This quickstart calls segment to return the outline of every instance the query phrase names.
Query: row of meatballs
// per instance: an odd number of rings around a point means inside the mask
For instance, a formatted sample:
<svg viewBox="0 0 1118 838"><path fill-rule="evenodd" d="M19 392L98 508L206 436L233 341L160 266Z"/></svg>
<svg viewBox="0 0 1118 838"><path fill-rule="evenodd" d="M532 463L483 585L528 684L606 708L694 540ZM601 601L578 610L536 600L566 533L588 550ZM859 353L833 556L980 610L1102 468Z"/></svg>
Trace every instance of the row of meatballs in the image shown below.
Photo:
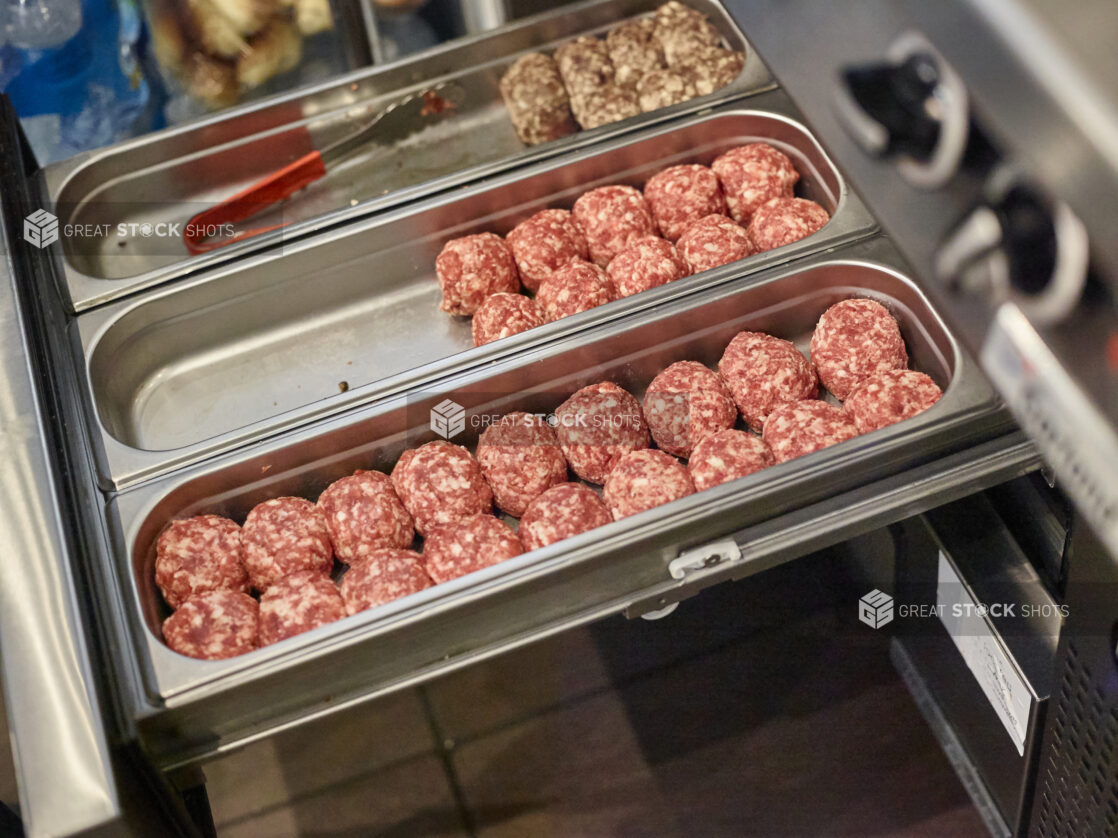
<svg viewBox="0 0 1118 838"><path fill-rule="evenodd" d="M479 436L476 458L466 448L441 440L404 452L390 475L360 470L331 484L314 503L294 496L271 499L254 507L242 525L212 514L172 522L157 540L155 581L174 612L163 624L164 637L173 650L198 658L217 659L237 655L618 520L913 416L934 404L942 393L927 375L907 369L909 359L895 318L876 301L853 298L833 305L820 318L811 341L811 362L788 341L760 332L739 332L727 346L715 371L695 361L678 361L659 373L647 387L642 403L615 383L603 382L579 389L549 417L517 412L504 415ZM818 399L820 382L845 404L839 407ZM493 507L520 520L516 531L492 514ZM338 585L332 579L336 559L349 566ZM570 471L587 483L602 486L601 496L583 483L569 482ZM412 551L416 533L423 538L422 554ZM739 415L749 430L735 430Z"/></svg>
<svg viewBox="0 0 1118 838"><path fill-rule="evenodd" d="M559 45L552 57L539 52L522 55L502 76L499 88L520 141L530 146L562 137L581 129L591 129L705 95L732 83L744 67L745 54L724 48L720 34L705 15L674 0L659 7L653 16L624 21L611 29L604 39L586 35Z"/></svg>
<svg viewBox="0 0 1118 838"><path fill-rule="evenodd" d="M802 239L824 226L830 217L822 205L793 195L800 176L789 156L766 143L753 143L727 150L708 166L696 164L675 165L649 178L642 192L628 185L605 185L579 196L571 211L556 208L539 211L513 228L504 239L491 231L448 240L435 260L442 296L441 309L453 315L473 315L473 341L479 346L663 284Z"/></svg>

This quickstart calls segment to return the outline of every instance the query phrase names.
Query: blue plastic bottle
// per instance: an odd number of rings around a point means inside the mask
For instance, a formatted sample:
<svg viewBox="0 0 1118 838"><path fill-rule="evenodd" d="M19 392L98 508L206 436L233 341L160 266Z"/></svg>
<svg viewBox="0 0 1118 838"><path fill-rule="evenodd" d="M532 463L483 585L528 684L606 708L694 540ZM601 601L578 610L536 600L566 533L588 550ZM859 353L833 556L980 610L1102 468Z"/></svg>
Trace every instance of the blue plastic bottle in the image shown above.
<svg viewBox="0 0 1118 838"><path fill-rule="evenodd" d="M16 0L1 0L4 17L2 31L8 40L0 51L0 76L41 165L123 139L147 127L150 92L136 55L142 29L140 17L132 0L80 0Z"/></svg>

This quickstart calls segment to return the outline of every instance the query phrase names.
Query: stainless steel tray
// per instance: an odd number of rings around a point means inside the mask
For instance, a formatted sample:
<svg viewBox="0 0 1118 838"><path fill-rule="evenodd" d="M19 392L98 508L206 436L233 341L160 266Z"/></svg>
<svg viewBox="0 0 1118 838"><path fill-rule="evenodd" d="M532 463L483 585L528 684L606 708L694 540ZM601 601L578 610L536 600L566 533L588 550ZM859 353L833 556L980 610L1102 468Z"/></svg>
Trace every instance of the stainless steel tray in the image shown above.
<svg viewBox="0 0 1118 838"><path fill-rule="evenodd" d="M199 122L72 158L45 170L43 205L57 214L64 232L67 225L109 225L110 236L65 236L56 251L56 266L74 311L80 311L146 287L369 213L646 126L773 86L770 77L719 0L688 0L688 4L708 15L731 47L746 50L748 61L736 81L718 91L675 106L534 147L524 147L517 138L498 92L499 77L520 53L551 49L575 35L602 33L618 21L651 12L661 0L594 0L562 7L482 35L469 38L386 65L363 70L325 84ZM185 223L191 216L310 151L307 125L318 147L349 130L344 115L358 106L383 106L448 78L457 81L465 95L455 114L390 149L376 149L358 156L284 205L281 220L292 222L285 229L192 257L178 236L130 236L125 240L116 235L117 224Z"/></svg>
<svg viewBox="0 0 1118 838"><path fill-rule="evenodd" d="M876 225L845 188L838 173L803 126L777 113L727 108L714 114L693 116L424 203L358 222L305 241L84 314L77 321L87 366L92 427L100 437L102 483L119 488L265 434L405 389L470 366L487 364L595 323L711 287L723 281L872 232ZM819 233L795 244L649 291L484 347L473 348L469 321L441 314L433 261L447 239L482 229L504 232L543 206L569 206L582 191L605 182L641 183L659 168L685 160L708 162L725 148L754 139L768 140L791 154L803 175L801 192L827 206L835 216Z"/></svg>
<svg viewBox="0 0 1118 838"><path fill-rule="evenodd" d="M736 559L699 561L698 570L741 576L774 563L780 547L789 559L796 539L819 539L854 522L914 514L927 494L972 490L975 480L997 466L1019 474L1028 455L997 442L1014 430L993 392L914 283L887 262L897 259L887 242L878 239L772 271L759 281L722 284L701 296L691 295L444 380L431 390L399 396L114 496L106 512L115 547L107 571L116 575L117 608L129 627L148 708L140 732L156 760L179 762L408 682L464 664L484 653L627 608L647 610L687 595L668 566L683 550L746 528L770 528L755 544L740 533L730 547L712 545L712 557L737 550ZM586 382L610 379L638 393L657 371L675 360L696 359L713 365L732 336L741 329L763 329L805 343L819 315L833 302L854 295L879 298L898 316L915 367L925 370L946 388L940 403L918 417L605 527L236 659L218 662L194 661L171 652L158 637L161 604L152 577L154 542L166 520L209 511L239 518L264 498L287 494L315 497L331 481L359 467L388 469L403 449L431 438L428 409L448 396L473 412L549 409ZM866 497L825 517L812 507L860 490ZM780 527L782 516L809 515L791 532ZM941 462L963 471L927 476Z"/></svg>

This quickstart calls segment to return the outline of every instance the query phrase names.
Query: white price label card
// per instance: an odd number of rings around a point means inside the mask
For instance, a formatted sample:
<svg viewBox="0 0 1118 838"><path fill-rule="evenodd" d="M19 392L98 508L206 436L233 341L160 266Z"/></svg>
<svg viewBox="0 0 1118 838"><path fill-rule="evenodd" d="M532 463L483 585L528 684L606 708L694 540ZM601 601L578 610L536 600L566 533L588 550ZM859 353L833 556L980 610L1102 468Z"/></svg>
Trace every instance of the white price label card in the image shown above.
<svg viewBox="0 0 1118 838"><path fill-rule="evenodd" d="M1030 711L1033 701L1032 693L1012 660L999 642L985 614L985 604L977 602L965 587L945 554L941 550L939 557L937 596L938 614L967 665L1013 741L1019 754L1023 755Z"/></svg>

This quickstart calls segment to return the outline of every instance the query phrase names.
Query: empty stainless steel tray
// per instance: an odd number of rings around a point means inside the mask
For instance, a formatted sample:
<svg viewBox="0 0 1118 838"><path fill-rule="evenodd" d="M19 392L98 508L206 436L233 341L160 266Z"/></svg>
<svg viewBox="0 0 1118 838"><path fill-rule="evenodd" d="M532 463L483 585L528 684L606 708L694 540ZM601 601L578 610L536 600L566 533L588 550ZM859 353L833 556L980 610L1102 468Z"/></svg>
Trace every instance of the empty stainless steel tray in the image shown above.
<svg viewBox="0 0 1118 838"><path fill-rule="evenodd" d="M357 223L80 316L77 321L87 362L89 393L105 485L121 487L214 452L374 398L381 398L467 367L487 364L595 323L711 287L726 280L873 232L874 222L847 191L838 173L803 126L777 113L728 108L710 115L693 116L455 193ZM758 138L774 143L792 156L802 174L801 190L833 211L833 219L818 233L797 243L679 281L480 348L473 348L469 321L438 311L440 293L434 273L434 259L447 239L481 230L504 232L543 206L568 206L585 190L610 181L640 184L655 171L681 161L708 162L726 148ZM786 100L768 93L773 105Z"/></svg>
<svg viewBox="0 0 1118 838"><path fill-rule="evenodd" d="M725 283L705 293L681 298L440 381L430 389L397 396L114 496L107 510L113 546L108 572L133 641L149 712L140 729L156 759L189 760L298 717L303 718L435 673L549 632L645 602L664 603L687 594L669 566L681 551L750 527L776 527L784 517L858 490L869 493L862 501L801 525L816 539L863 517L912 514L914 494L947 491L924 471L955 458L984 475L982 449L1012 435L1012 424L971 359L963 353L918 288L887 261L896 259L888 244L880 239L769 272L756 283ZM359 467L389 470L403 448L431 439L429 408L449 396L471 413L550 409L589 381L612 380L639 393L656 372L675 360L696 359L713 365L735 332L758 328L805 343L820 313L831 304L852 295L881 299L898 317L915 367L929 372L946 390L938 405L910 420L612 524L239 658L212 663L185 658L165 647L158 633L164 607L153 582L154 541L169 519L210 511L241 519L253 505L269 497L292 494L314 498L327 484ZM745 534L721 550L738 551L716 570L739 577L776 561L770 554L750 565L753 542ZM791 544L800 534L777 529L766 537ZM1014 454L999 466L1022 470L1023 454ZM900 485L879 494L872 487L885 479ZM965 486L966 479L951 475L946 486Z"/></svg>
<svg viewBox="0 0 1118 838"><path fill-rule="evenodd" d="M689 5L707 14L732 49L746 49L747 63L735 82L713 93L675 106L534 147L524 147L517 138L498 91L498 79L520 53L547 50L578 34L602 34L618 21L654 11L660 0L594 0L564 7L389 64L363 70L325 84L212 118L79 156L45 169L43 206L54 211L62 226L107 225L107 235L65 236L55 250L57 267L73 309L80 311L134 291L372 212L502 171L772 86L768 73L718 0L688 0ZM465 95L454 114L390 149L372 147L285 204L274 219L292 222L284 230L252 238L206 254L190 256L179 236L118 233L119 224L185 223L190 217L311 151L352 129L345 114L361 106L381 107L447 79L457 82Z"/></svg>

